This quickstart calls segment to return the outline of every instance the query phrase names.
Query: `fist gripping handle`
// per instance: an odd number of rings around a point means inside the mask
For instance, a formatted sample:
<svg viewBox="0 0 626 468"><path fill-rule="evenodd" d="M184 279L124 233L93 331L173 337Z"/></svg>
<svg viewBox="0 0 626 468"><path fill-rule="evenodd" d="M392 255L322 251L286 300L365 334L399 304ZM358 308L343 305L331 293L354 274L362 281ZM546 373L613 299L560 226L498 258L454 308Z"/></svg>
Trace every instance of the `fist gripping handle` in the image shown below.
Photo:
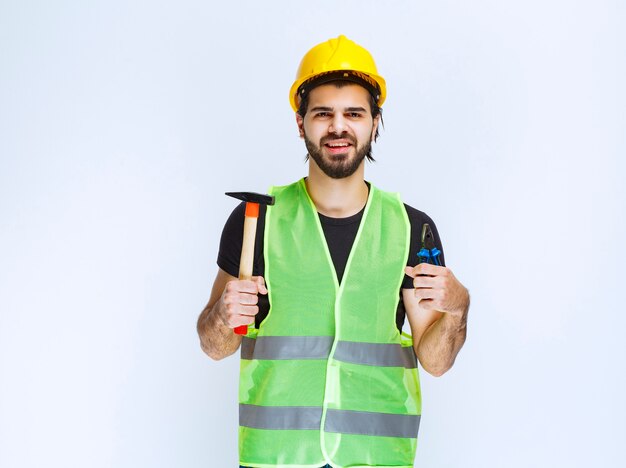
<svg viewBox="0 0 626 468"><path fill-rule="evenodd" d="M229 192L225 194L241 200L246 201L243 239L240 262L239 277L240 280L250 280L252 275L254 251L257 221L259 214L260 204L269 205L274 205L274 197L267 195L249 192ZM242 325L235 328L234 332L239 335L246 335L248 330L248 325Z"/></svg>

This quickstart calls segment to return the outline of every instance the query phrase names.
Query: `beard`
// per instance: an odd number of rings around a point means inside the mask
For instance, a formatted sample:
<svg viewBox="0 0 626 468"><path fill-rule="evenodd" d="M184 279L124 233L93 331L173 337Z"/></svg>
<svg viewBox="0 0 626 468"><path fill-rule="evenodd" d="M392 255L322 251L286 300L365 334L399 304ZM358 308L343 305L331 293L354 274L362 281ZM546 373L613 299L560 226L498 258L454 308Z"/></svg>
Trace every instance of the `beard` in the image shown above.
<svg viewBox="0 0 626 468"><path fill-rule="evenodd" d="M324 144L339 138L335 137L325 137L321 139L319 146L312 142L305 134L304 139L308 154L328 177L335 179L339 179L348 177L355 173L363 161L371 152L371 142L368 142L358 149L357 143L352 137L340 137L343 139L348 139L351 144L350 150L356 147L356 155L352 158L347 154L337 155L328 155L325 159L322 148Z"/></svg>

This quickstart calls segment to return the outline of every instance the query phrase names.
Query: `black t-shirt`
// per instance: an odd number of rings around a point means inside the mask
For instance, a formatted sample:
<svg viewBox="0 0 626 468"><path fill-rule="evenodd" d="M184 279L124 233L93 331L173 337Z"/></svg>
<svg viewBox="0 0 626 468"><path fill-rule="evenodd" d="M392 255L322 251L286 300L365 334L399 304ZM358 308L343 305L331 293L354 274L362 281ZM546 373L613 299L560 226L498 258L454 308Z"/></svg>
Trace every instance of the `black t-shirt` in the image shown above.
<svg viewBox="0 0 626 468"><path fill-rule="evenodd" d="M355 215L345 218L331 218L318 213L327 243L339 282L341 281L352 245L356 236L364 209ZM220 268L234 277L238 276L242 242L245 206L243 202L234 209L224 227L221 238L217 263ZM444 266L443 250L436 226L430 217L424 213L405 204L405 208L411 225L411 236L409 254L407 261L407 266L415 266L418 262L417 254L421 248L421 240L422 224L429 223L435 239L435 246L442 251L440 258ZM263 252L263 245L266 207L261 206L257 225L253 271L253 276L264 276L265 266ZM257 329L263 319L267 316L270 306L267 295L259 295L259 312L256 317L255 321ZM401 293L396 315L396 324L401 331L405 318L405 309ZM413 289L413 279L405 275L401 288Z"/></svg>

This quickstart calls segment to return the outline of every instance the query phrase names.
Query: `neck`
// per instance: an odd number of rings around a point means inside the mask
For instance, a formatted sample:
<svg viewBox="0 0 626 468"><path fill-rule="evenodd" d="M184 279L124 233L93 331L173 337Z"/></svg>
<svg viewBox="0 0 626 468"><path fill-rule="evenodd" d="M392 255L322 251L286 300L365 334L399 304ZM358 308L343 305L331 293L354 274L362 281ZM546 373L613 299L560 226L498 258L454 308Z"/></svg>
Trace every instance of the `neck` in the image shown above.
<svg viewBox="0 0 626 468"><path fill-rule="evenodd" d="M361 211L367 202L368 194L368 188L364 180L364 163L361 164L355 173L348 177L340 179L334 179L329 177L321 171L312 159L310 159L309 170L309 174L305 182L309 195L314 203L318 212L325 216L337 218L343 218L351 216Z"/></svg>

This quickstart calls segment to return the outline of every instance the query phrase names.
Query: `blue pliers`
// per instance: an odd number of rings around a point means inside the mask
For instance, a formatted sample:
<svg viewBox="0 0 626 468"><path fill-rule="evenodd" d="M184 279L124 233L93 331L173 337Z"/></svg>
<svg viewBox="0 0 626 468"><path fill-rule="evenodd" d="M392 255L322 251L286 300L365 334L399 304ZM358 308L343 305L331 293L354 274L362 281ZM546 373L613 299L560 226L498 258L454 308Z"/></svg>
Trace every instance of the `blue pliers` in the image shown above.
<svg viewBox="0 0 626 468"><path fill-rule="evenodd" d="M423 225L421 237L421 249L418 253L419 263L427 263L441 266L440 256L442 252L436 248L432 231L428 223L424 223Z"/></svg>

